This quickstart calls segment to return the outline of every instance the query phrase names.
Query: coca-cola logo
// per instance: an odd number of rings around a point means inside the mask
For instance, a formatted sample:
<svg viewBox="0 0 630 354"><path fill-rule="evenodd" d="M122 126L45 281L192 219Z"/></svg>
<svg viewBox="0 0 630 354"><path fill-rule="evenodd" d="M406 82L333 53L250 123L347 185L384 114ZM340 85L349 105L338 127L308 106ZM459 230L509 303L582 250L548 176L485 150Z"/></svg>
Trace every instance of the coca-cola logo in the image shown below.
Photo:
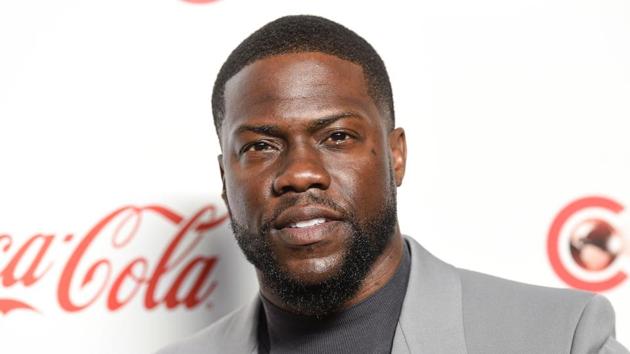
<svg viewBox="0 0 630 354"><path fill-rule="evenodd" d="M18 243L18 238L6 233L0 233L0 282L2 289L0 296L0 315L19 309L42 312L40 307L32 298L41 298L37 288L40 283L53 277L56 285L56 302L64 312L81 312L101 299L109 311L118 311L136 297L142 297L142 304L147 310L162 306L170 310L180 306L193 308L207 302L218 283L211 277L220 258L216 255L198 254L196 247L212 229L224 222L228 217L225 213L219 214L217 208L212 205L202 207L190 217L186 217L166 207L158 205L126 206L116 209L97 222L80 239L71 233L67 234L37 233ZM162 226L159 233L161 237L151 241L158 249L157 255L151 256L137 252L122 258L117 256L134 242L138 243L139 235L148 236L143 230L147 219ZM52 248L71 247L67 257L62 259L50 254ZM104 254L89 252L98 242L102 248L106 242L111 251ZM21 296L11 296L11 290L16 288L27 289ZM29 298L28 294L38 295Z"/></svg>
<svg viewBox="0 0 630 354"><path fill-rule="evenodd" d="M609 198L597 196L592 196L575 200L563 208L555 217L548 232L547 248L549 260L554 271L566 284L572 287L589 291L601 292L611 289L619 285L627 279L627 274L625 269L630 253L630 244L628 228L628 215L621 203Z"/></svg>

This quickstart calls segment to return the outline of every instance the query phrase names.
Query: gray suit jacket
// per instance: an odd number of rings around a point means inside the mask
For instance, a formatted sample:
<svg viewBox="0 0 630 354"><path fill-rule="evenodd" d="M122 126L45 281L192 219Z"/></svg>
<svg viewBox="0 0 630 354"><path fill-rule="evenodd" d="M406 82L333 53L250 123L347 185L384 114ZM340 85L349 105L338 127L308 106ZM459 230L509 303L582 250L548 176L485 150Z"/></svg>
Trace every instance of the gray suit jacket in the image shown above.
<svg viewBox="0 0 630 354"><path fill-rule="evenodd" d="M408 287L394 339L392 353L397 354L473 354L542 353L557 354L566 353L603 354L630 353L614 339L614 312L609 302L602 296L576 291L547 288L523 284L456 268L437 259L411 238L407 238L410 245L412 261ZM257 320L261 305L257 296L250 304L228 315L191 337L162 349L156 354L201 354L216 353L243 354L257 353Z"/></svg>

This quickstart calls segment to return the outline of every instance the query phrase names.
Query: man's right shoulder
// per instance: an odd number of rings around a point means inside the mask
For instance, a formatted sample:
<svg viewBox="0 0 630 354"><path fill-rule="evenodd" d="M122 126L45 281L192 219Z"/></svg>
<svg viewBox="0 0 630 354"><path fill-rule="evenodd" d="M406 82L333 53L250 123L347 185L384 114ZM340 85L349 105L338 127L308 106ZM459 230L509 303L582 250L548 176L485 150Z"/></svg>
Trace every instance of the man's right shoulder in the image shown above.
<svg viewBox="0 0 630 354"><path fill-rule="evenodd" d="M250 353L255 351L256 347L256 332L257 318L259 302L255 301L236 310L226 315L202 330L188 337L170 344L158 350L155 354L198 354L221 353Z"/></svg>
<svg viewBox="0 0 630 354"><path fill-rule="evenodd" d="M235 315L234 312L227 315L196 333L190 336L177 341L162 348L154 354L180 354L187 353L191 354L202 353L208 353L208 348L213 348L220 339L223 332L224 334L231 325L232 320Z"/></svg>

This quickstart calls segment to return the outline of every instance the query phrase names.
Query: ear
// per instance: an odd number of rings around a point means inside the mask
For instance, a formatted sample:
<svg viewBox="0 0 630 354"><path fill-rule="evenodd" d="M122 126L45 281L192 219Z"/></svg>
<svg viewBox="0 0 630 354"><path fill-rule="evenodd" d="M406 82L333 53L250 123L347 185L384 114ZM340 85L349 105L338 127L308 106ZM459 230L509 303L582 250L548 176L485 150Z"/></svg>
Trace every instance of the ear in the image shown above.
<svg viewBox="0 0 630 354"><path fill-rule="evenodd" d="M392 167L394 174L396 186L400 186L402 183L404 177L406 165L407 150L405 134L404 129L400 128L396 128L389 133L389 144L391 156L391 161Z"/></svg>
<svg viewBox="0 0 630 354"><path fill-rule="evenodd" d="M227 201L226 190L224 173L223 156L222 154L219 154L217 158L218 158L219 168L220 168L220 172L222 183L222 190L221 197L226 205L227 205Z"/></svg>

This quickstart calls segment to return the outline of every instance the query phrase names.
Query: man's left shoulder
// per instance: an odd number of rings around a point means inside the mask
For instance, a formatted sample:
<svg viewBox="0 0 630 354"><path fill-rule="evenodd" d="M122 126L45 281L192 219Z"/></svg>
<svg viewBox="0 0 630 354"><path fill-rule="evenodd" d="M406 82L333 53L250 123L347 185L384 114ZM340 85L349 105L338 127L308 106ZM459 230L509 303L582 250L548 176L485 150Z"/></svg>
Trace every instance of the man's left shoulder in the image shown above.
<svg viewBox="0 0 630 354"><path fill-rule="evenodd" d="M533 337L541 345L541 349L547 350L551 347L565 350L571 347L571 353L629 353L614 340L615 324L614 310L608 300L603 296L581 291L538 286L521 283L467 270L457 269L461 280L462 292L462 305L465 331L468 344L477 347L478 352L484 352L484 348L508 343L531 349Z"/></svg>
<svg viewBox="0 0 630 354"><path fill-rule="evenodd" d="M560 312L572 313L577 311L578 315L585 306L591 301L608 303L604 297L589 292L540 286L523 283L469 270L456 268L462 283L462 294L464 301L481 307L490 306L494 308L500 307L510 312L521 310L531 313L535 310L550 314Z"/></svg>

